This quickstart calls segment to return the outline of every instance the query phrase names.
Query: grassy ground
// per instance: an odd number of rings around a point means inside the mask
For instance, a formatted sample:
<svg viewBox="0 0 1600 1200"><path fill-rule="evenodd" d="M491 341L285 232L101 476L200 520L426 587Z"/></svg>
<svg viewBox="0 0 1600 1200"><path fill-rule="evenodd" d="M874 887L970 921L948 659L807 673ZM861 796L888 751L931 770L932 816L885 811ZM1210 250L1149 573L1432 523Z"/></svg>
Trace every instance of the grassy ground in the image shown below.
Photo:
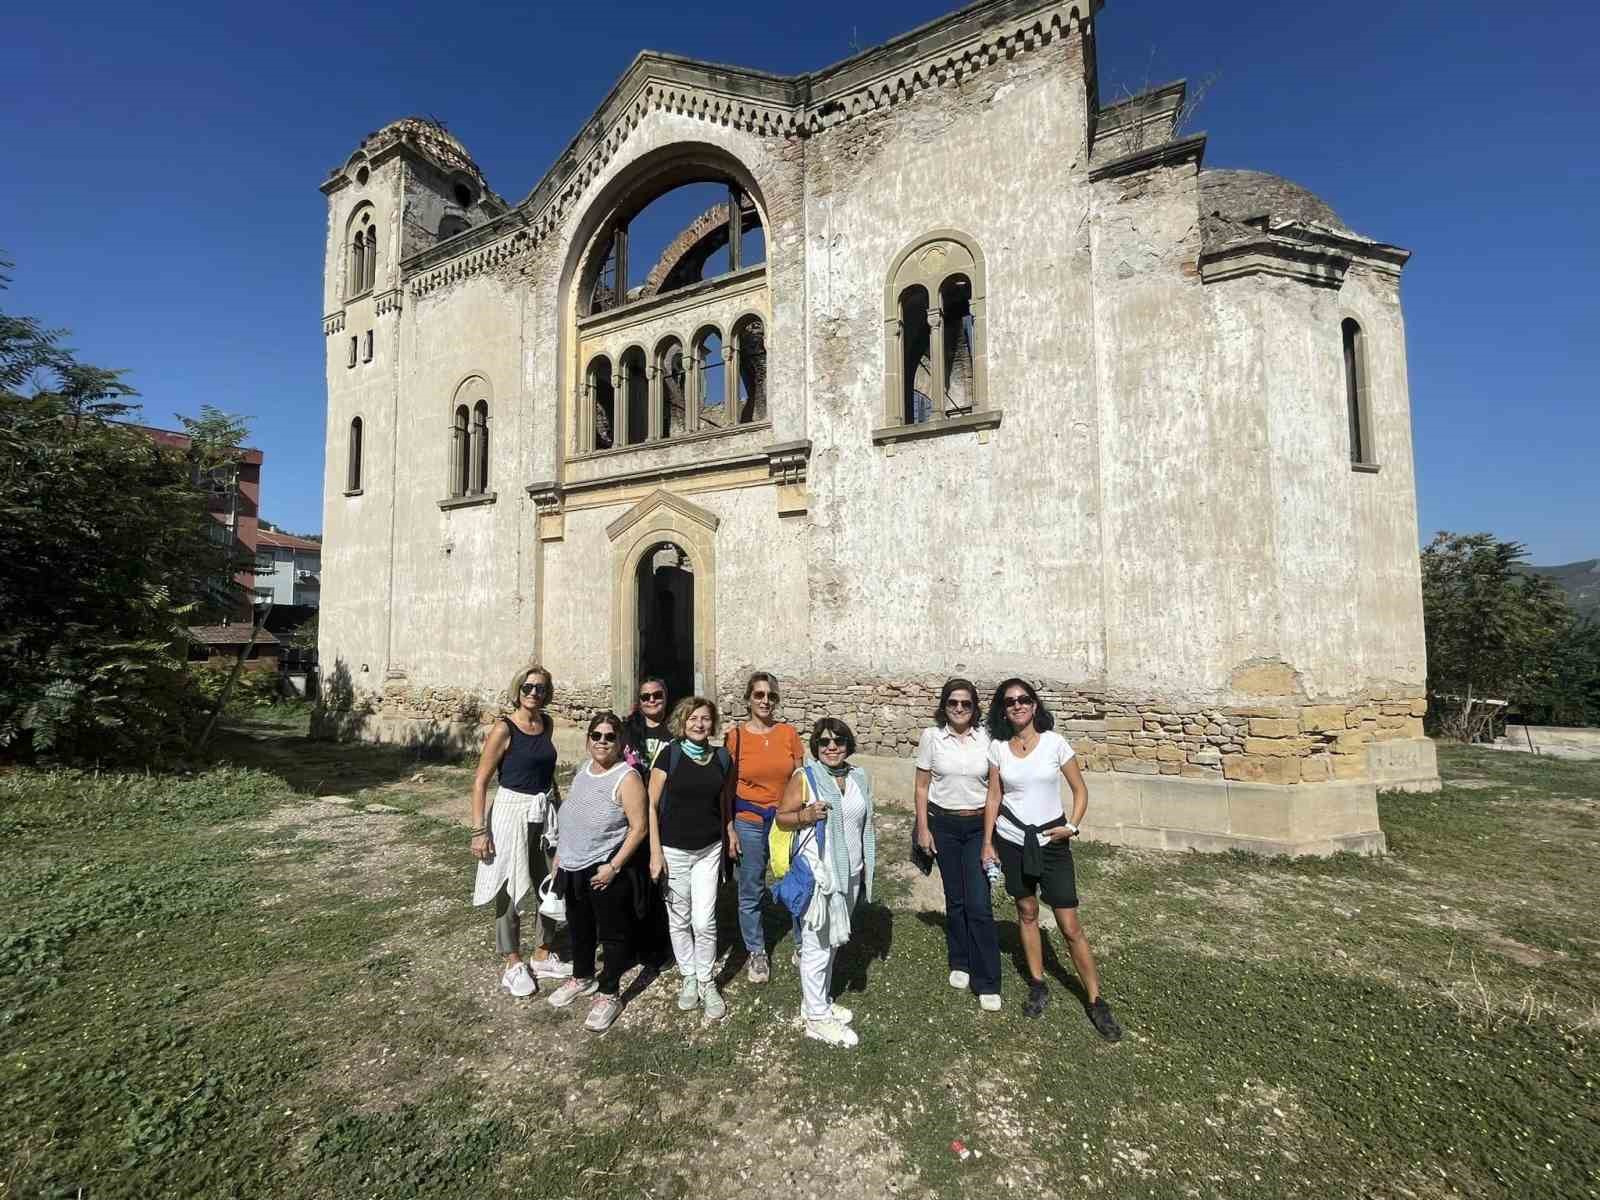
<svg viewBox="0 0 1600 1200"><path fill-rule="evenodd" d="M1074 999L1058 938L1050 938L1054 1001L1042 1022L1024 1021L1012 967L998 1016L947 988L937 886L880 863L879 897L838 969L863 1042L850 1054L801 1039L786 934L767 988L729 983L730 1019L708 1030L675 1010L672 979L638 990L617 1027L600 1039L581 1030L583 1011L510 1000L499 990L487 915L469 906L470 866L460 825L470 771L389 751L308 743L294 723L263 718L228 732L215 767L187 776L0 775L0 1197L744 1196L754 1190L799 1196L1159 1196L1592 1197L1600 1194L1600 931L1600 766L1453 749L1443 753L1444 793L1382 798L1389 858L1301 862L1079 848L1083 916L1128 1038L1115 1047L1097 1041ZM903 846L907 815L885 811L879 845ZM1002 948L1017 959L1016 924L1003 922ZM963 1162L948 1147L958 1136L976 1153Z"/></svg>

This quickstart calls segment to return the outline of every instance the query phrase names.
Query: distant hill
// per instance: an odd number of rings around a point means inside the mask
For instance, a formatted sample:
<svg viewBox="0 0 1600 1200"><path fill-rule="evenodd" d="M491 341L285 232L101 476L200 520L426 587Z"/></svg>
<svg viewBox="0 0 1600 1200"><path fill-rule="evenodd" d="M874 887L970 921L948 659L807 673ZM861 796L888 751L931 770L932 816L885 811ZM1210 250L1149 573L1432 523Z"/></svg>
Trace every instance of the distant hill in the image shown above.
<svg viewBox="0 0 1600 1200"><path fill-rule="evenodd" d="M1528 566L1523 568L1530 573L1544 576L1555 582L1565 593L1571 608L1580 616L1600 621L1600 557L1559 566Z"/></svg>

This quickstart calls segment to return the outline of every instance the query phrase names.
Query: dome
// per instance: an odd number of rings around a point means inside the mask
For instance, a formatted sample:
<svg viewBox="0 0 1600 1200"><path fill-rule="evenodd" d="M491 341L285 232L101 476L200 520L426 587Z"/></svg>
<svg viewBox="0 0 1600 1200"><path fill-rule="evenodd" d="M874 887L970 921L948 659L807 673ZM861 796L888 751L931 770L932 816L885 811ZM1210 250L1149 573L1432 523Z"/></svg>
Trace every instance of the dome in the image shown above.
<svg viewBox="0 0 1600 1200"><path fill-rule="evenodd" d="M1243 223L1253 218L1268 216L1277 221L1290 220L1305 223L1314 223L1347 233L1352 233L1331 206L1308 189L1274 174L1259 171L1230 169L1204 169L1199 176L1200 195L1202 215L1216 214L1231 222Z"/></svg>
<svg viewBox="0 0 1600 1200"><path fill-rule="evenodd" d="M362 149L371 154L397 141L405 141L446 169L465 172L480 183L484 180L482 173L463 144L437 120L418 116L408 116L389 123L363 140Z"/></svg>

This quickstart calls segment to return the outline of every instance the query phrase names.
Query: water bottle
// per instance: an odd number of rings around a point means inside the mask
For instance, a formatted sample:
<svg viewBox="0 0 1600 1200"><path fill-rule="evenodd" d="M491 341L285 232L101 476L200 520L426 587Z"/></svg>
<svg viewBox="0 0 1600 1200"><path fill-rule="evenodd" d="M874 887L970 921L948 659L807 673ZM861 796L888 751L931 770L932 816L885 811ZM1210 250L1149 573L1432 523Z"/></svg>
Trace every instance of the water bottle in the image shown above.
<svg viewBox="0 0 1600 1200"><path fill-rule="evenodd" d="M996 861L990 860L984 864L984 872L991 886L996 883L1001 879L1003 872L1000 864Z"/></svg>

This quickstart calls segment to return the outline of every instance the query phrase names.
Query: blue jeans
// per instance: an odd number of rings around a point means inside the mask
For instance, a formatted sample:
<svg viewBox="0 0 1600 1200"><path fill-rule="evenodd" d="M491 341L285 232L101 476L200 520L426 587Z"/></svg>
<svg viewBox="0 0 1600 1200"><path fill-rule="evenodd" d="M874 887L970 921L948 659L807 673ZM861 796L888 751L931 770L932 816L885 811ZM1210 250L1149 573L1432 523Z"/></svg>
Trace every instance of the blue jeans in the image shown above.
<svg viewBox="0 0 1600 1200"><path fill-rule="evenodd" d="M740 848L740 855L737 865L738 913L741 936L747 951L752 954L766 954L762 914L762 902L769 854L766 831L762 824L735 818L734 825Z"/></svg>
<svg viewBox="0 0 1600 1200"><path fill-rule="evenodd" d="M968 972L972 990L979 995L1000 993L1000 954L992 907L991 888L982 866L983 818L950 816L929 805L929 827L935 843L946 906L948 959L950 970Z"/></svg>

